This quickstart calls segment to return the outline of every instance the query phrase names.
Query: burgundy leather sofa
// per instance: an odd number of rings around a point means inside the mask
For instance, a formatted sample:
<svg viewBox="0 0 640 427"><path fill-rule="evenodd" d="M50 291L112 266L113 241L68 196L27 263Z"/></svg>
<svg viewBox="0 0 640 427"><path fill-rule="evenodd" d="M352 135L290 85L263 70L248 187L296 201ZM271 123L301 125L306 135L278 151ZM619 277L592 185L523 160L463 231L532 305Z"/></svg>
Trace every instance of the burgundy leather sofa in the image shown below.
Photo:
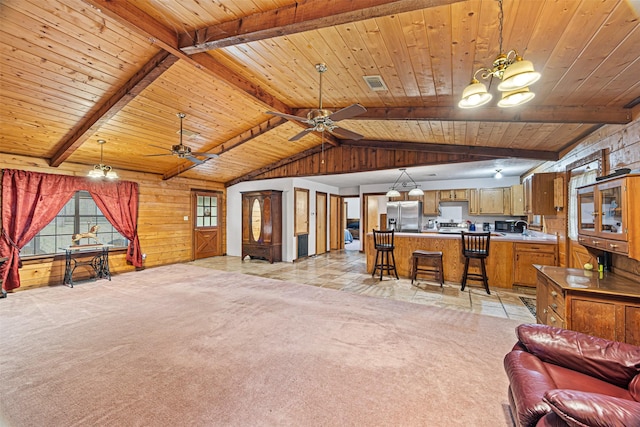
<svg viewBox="0 0 640 427"><path fill-rule="evenodd" d="M640 427L640 347L596 337L573 331L537 324L523 324L516 327L518 341L504 359L504 367L509 380L509 400L514 419L518 427L579 426L631 426Z"/></svg>

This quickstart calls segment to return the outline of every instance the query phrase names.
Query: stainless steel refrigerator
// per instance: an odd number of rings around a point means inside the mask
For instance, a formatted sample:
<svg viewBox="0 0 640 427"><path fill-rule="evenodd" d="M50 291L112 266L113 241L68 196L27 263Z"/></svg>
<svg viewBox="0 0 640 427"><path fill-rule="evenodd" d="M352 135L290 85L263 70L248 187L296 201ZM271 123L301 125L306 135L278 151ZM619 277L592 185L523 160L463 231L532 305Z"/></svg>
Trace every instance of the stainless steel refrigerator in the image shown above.
<svg viewBox="0 0 640 427"><path fill-rule="evenodd" d="M387 225L388 229L393 229L399 232L420 232L422 229L422 201L401 201L399 202L387 202Z"/></svg>

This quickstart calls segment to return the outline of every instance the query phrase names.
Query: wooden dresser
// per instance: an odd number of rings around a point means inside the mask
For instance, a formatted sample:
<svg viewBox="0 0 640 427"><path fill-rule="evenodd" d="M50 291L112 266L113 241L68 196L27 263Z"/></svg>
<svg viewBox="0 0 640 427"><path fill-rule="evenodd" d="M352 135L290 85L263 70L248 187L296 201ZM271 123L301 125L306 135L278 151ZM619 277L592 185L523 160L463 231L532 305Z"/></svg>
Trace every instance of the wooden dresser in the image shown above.
<svg viewBox="0 0 640 427"><path fill-rule="evenodd" d="M247 256L265 259L271 263L282 261L282 191L274 190L262 190L264 191L242 192L242 260Z"/></svg>
<svg viewBox="0 0 640 427"><path fill-rule="evenodd" d="M536 310L538 323L569 329L617 341L640 345L640 282L606 272L601 274L595 271L548 266L535 265L537 272L537 298Z"/></svg>

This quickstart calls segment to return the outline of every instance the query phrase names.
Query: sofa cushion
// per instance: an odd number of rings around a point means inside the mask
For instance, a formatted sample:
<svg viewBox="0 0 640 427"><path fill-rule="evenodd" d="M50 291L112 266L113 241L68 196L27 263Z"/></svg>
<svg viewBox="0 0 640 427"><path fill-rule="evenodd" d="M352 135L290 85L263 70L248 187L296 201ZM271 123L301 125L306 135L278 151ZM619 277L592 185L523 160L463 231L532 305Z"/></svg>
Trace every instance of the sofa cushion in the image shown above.
<svg viewBox="0 0 640 427"><path fill-rule="evenodd" d="M558 389L570 389L593 393L598 393L618 398L634 400L631 395L628 389L620 387L594 377L589 376L576 371L549 363L543 362L547 373L552 379Z"/></svg>
<svg viewBox="0 0 640 427"><path fill-rule="evenodd" d="M624 343L611 341L574 331L536 324L524 324L518 326L516 330L519 341L528 351L544 361L558 365L598 378L627 389L631 380L640 373L640 347Z"/></svg>
<svg viewBox="0 0 640 427"><path fill-rule="evenodd" d="M571 426L592 427L623 426L640 426L640 402L606 396L601 394L570 390L550 390L544 395L544 400L558 416Z"/></svg>

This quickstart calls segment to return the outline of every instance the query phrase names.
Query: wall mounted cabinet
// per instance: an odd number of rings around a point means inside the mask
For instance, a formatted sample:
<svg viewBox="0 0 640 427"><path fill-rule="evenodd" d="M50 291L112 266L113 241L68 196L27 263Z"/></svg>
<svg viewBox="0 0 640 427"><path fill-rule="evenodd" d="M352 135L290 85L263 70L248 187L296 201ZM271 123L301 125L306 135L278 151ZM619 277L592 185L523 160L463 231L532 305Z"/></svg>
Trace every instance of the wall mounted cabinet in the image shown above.
<svg viewBox="0 0 640 427"><path fill-rule="evenodd" d="M552 215L556 213L554 206L554 185L555 173L539 173L530 175L523 179L524 197L525 204L524 213L528 215Z"/></svg>
<svg viewBox="0 0 640 427"><path fill-rule="evenodd" d="M578 207L578 242L585 246L630 257L640 261L640 216L637 212L640 208L640 174L618 178L608 179L577 189Z"/></svg>
<svg viewBox="0 0 640 427"><path fill-rule="evenodd" d="M434 215L436 216L440 214L439 205L439 190L425 190L422 198L423 204L423 215Z"/></svg>
<svg viewBox="0 0 640 427"><path fill-rule="evenodd" d="M439 198L441 202L464 201L469 201L469 189L455 189L453 190L440 190L439 194Z"/></svg>

